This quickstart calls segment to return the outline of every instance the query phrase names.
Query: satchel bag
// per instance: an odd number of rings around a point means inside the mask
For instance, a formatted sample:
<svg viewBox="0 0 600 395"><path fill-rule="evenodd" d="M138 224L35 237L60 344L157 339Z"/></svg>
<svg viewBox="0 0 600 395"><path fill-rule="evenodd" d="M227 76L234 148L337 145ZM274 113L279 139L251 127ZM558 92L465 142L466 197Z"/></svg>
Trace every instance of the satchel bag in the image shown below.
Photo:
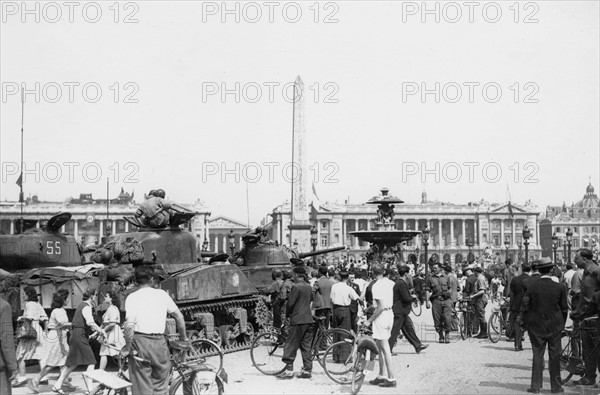
<svg viewBox="0 0 600 395"><path fill-rule="evenodd" d="M31 320L25 319L24 319L17 329L17 339L29 340L32 339L37 339L37 332L33 326Z"/></svg>

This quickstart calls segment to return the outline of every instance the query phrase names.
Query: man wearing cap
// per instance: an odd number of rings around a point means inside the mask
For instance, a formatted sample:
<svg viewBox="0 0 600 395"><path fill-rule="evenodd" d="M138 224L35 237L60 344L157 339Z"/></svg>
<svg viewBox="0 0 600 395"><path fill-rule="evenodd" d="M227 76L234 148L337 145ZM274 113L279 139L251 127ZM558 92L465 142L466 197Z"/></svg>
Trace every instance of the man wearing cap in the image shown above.
<svg viewBox="0 0 600 395"><path fill-rule="evenodd" d="M485 318L485 308L487 304L487 297L485 293L487 289L487 281L483 274L483 269L478 266L475 269L477 280L472 291L473 292L470 296L475 309L475 323L479 322L480 329L479 334L474 338L482 339L487 338L487 324Z"/></svg>
<svg viewBox="0 0 600 395"><path fill-rule="evenodd" d="M313 317L311 312L312 292L312 288L308 283L308 278L304 268L298 266L293 269L293 275L294 283L291 289L286 305L286 313L290 320L289 336L284 349L284 354L282 360L286 365L286 370L278 377L283 378L289 378L293 377L293 364L297 354L298 348L300 348L303 363L303 367L297 378L311 378L312 366L311 344L312 340Z"/></svg>
<svg viewBox="0 0 600 395"><path fill-rule="evenodd" d="M573 319L579 322L582 329L581 334L583 358L585 361L586 373L584 377L574 382L576 385L594 385L596 381L596 377L597 371L600 367L600 347L595 347L600 341L600 336L598 333L597 322L585 319L597 316L598 312L598 298L600 290L600 268L597 264L593 262L593 252L585 247L577 251L574 259L576 266L584 270L578 304L576 309L572 314Z"/></svg>
<svg viewBox="0 0 600 395"><path fill-rule="evenodd" d="M553 264L550 258L540 258L537 267L541 275L539 279L529 284L528 290L523 301L525 313L524 313L533 350L533 357L531 386L527 391L533 393L539 393L543 383L544 357L546 345L548 345L550 381L551 385L551 393L560 393L565 392L558 382L560 375L561 337L568 311L565 287L551 279Z"/></svg>
<svg viewBox="0 0 600 395"><path fill-rule="evenodd" d="M510 295L509 293L510 301L510 317L509 315L510 325L514 331L514 343L515 351L523 351L522 342L522 330L521 326L522 314L522 302L525 292L523 286L524 281L530 277L531 267L529 264L522 263L522 274L513 278L510 284Z"/></svg>
<svg viewBox="0 0 600 395"><path fill-rule="evenodd" d="M310 267L306 266L304 261L302 259L296 258L291 258L290 261L293 267L301 267L305 272L308 278L309 275L310 277Z"/></svg>
<svg viewBox="0 0 600 395"><path fill-rule="evenodd" d="M274 269L272 272L272 278L273 282L263 291L265 295L270 296L271 300L272 307L273 313L273 328L281 328L282 322L282 303L281 290L283 283L282 276L282 272L278 269Z"/></svg>
<svg viewBox="0 0 600 395"><path fill-rule="evenodd" d="M427 293L426 308L432 308L432 313L436 332L439 334L439 343L450 343L449 335L451 327L451 319L452 305L450 293L450 285L448 277L441 271L439 262L435 262L432 266L432 275L426 279L426 289Z"/></svg>

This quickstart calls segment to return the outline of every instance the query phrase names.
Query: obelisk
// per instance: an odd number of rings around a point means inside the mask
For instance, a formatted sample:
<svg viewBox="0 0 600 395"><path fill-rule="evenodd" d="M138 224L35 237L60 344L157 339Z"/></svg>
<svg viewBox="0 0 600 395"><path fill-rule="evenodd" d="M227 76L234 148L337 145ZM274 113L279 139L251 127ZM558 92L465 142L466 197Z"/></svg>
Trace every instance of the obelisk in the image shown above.
<svg viewBox="0 0 600 395"><path fill-rule="evenodd" d="M304 85L302 80L299 75L295 80L294 87L293 114L292 151L292 202L291 223L289 226L291 238L290 243L292 248L297 241L299 252L309 252L311 247L310 240L310 231L312 226L309 221L309 214L308 203L306 198L308 170L305 155L306 133L304 113Z"/></svg>

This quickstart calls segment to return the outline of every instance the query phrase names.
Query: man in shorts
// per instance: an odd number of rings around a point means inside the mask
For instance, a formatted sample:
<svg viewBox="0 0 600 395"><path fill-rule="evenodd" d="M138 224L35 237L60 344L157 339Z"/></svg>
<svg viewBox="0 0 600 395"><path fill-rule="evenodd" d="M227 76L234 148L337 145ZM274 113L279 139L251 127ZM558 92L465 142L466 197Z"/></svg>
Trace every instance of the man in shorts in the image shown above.
<svg viewBox="0 0 600 395"><path fill-rule="evenodd" d="M392 308L393 304L393 290L395 283L388 278L384 277L385 271L384 266L378 263L373 265L372 271L375 276L375 282L372 288L373 299L376 306L375 310L372 315L367 321L367 325L373 324L373 339L375 340L379 353L379 374L375 379L370 380L370 384L377 385L381 387L397 387L396 380L393 375L393 369L391 364L392 358L389 344L389 340L394 319ZM384 376L387 369L387 377Z"/></svg>

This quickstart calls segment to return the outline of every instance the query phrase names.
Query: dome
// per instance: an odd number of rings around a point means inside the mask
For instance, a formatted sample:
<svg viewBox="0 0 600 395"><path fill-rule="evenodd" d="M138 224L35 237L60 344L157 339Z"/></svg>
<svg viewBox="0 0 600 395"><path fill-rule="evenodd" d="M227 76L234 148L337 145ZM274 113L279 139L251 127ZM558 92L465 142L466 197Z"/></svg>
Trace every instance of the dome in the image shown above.
<svg viewBox="0 0 600 395"><path fill-rule="evenodd" d="M591 183L587 186L586 190L586 194L594 194L594 188Z"/></svg>
<svg viewBox="0 0 600 395"><path fill-rule="evenodd" d="M600 200L596 194L594 193L594 189L590 182L586 189L586 193L582 199L573 206L583 208L595 208L600 207Z"/></svg>

